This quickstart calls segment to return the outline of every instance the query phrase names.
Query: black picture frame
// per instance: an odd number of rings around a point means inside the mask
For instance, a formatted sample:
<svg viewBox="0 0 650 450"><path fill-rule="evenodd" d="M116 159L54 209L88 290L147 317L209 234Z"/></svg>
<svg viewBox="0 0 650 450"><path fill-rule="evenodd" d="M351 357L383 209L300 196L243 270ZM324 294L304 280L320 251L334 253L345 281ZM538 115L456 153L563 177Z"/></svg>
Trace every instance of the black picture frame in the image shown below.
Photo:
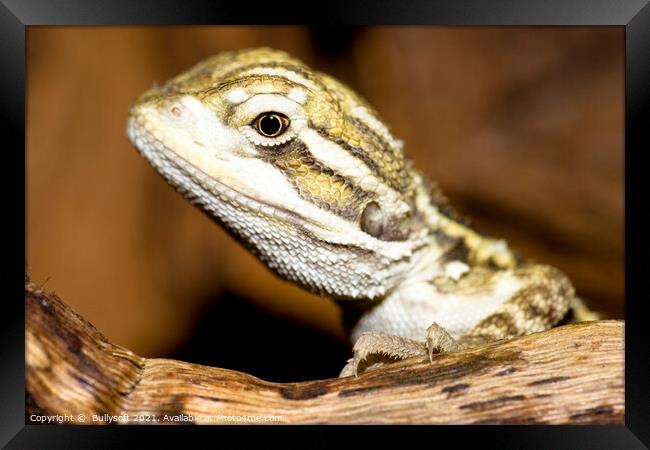
<svg viewBox="0 0 650 450"><path fill-rule="evenodd" d="M200 0L184 1L162 0L154 2L83 0L0 0L0 87L2 140L4 153L0 183L3 187L3 223L17 229L2 233L8 267L5 271L7 300L3 303L1 353L2 401L0 417L0 445L10 448L115 448L131 441L135 435L154 434L169 439L169 430L156 433L153 427L45 426L25 425L24 350L24 309L19 300L18 290L23 288L25 270L17 262L25 249L15 237L25 232L25 121L26 27L46 25L192 25L225 24L413 25L480 26L507 25L617 25L625 28L625 244L626 271L625 396L625 426L532 426L498 427L410 427L404 434L411 443L424 442L437 447L441 437L455 447L468 438L479 438L482 446L502 448L642 448L650 444L650 360L644 348L644 317L643 264L633 264L643 258L645 246L638 240L649 221L643 217L643 199L642 150L650 150L649 104L650 92L650 7L647 0L608 1L602 0L549 0L542 2L527 0L469 1L461 0L393 2L387 1L334 1L297 6L287 3L268 2L261 3ZM319 441L332 435L328 428L298 427L279 427L271 433L291 434L296 443ZM191 440L209 438L216 444L238 430L228 427L179 427L192 435ZM386 434L401 431L401 427L365 427L360 433L364 439L383 438ZM267 427L246 427L246 435L251 436Z"/></svg>

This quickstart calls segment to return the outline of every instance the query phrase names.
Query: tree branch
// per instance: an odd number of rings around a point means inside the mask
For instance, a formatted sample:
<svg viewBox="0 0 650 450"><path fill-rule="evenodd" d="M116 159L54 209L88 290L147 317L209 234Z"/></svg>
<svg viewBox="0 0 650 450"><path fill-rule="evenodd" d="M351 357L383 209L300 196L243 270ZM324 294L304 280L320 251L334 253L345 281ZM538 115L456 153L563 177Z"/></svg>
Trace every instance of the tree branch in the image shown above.
<svg viewBox="0 0 650 450"><path fill-rule="evenodd" d="M240 372L165 359L146 359L109 342L100 332L57 297L28 282L26 288L26 423L33 423L46 415L67 423L295 423L426 423L449 424L474 423L624 423L624 346L622 321L601 321L568 325L516 339L436 357L432 364L417 358L396 363L360 376L295 383L271 383Z"/></svg>

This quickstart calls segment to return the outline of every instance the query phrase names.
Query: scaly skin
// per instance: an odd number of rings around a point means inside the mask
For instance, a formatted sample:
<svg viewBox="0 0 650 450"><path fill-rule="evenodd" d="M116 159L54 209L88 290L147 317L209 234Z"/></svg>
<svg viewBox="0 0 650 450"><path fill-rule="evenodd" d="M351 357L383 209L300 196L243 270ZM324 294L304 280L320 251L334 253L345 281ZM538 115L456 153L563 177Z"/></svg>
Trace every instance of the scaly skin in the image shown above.
<svg viewBox="0 0 650 450"><path fill-rule="evenodd" d="M311 69L284 52L263 48L219 54L204 61L160 86L145 92L131 108L127 131L132 142L157 171L185 197L215 219L276 274L311 291L331 296L342 306L351 341L355 341L354 354L341 376L357 373L358 368L373 368L386 358L400 358L467 347L547 329L560 322L575 299L572 284L559 270L544 265L526 264L515 257L504 242L482 236L458 217L436 185L427 181L404 156L401 142L393 137L376 112L352 90L330 76Z"/></svg>

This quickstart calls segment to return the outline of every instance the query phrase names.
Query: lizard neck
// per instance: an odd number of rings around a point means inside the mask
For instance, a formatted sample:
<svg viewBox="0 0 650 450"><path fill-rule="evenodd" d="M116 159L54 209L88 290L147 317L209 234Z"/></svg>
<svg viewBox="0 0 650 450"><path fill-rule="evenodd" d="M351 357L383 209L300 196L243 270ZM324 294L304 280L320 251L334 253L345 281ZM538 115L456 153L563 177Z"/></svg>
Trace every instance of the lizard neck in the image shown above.
<svg viewBox="0 0 650 450"><path fill-rule="evenodd" d="M360 320L374 310L381 307L389 298L394 297L397 293L406 289L413 289L418 290L420 286L425 286L437 277L449 276L445 256L452 249L447 246L440 246L440 239L435 232L431 233L429 243L415 252L412 257L411 266L402 280L383 295L374 299L366 298L352 300L339 298L333 300L341 307L343 328L348 336L354 336Z"/></svg>

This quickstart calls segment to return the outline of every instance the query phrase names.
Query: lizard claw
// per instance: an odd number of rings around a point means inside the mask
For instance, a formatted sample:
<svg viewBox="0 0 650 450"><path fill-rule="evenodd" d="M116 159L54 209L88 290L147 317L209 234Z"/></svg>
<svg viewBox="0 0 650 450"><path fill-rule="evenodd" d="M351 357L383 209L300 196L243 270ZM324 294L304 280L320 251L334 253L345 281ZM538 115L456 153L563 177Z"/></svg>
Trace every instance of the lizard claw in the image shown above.
<svg viewBox="0 0 650 450"><path fill-rule="evenodd" d="M426 346L430 362L433 363L433 353L443 353L453 351L460 349L459 345L449 333L445 329L434 322L427 330Z"/></svg>
<svg viewBox="0 0 650 450"><path fill-rule="evenodd" d="M353 350L353 357L348 360L339 377L354 375L358 378L359 368L361 365L363 371L368 371L383 366L386 360L400 360L415 356L423 356L426 352L423 344L413 340L397 336L379 332L366 332L361 335L354 345Z"/></svg>
<svg viewBox="0 0 650 450"><path fill-rule="evenodd" d="M347 360L347 364L344 366L339 375L339 378L347 377L350 376L355 375L353 376L358 377L357 373L357 369L358 363L354 363L354 358L351 358Z"/></svg>

